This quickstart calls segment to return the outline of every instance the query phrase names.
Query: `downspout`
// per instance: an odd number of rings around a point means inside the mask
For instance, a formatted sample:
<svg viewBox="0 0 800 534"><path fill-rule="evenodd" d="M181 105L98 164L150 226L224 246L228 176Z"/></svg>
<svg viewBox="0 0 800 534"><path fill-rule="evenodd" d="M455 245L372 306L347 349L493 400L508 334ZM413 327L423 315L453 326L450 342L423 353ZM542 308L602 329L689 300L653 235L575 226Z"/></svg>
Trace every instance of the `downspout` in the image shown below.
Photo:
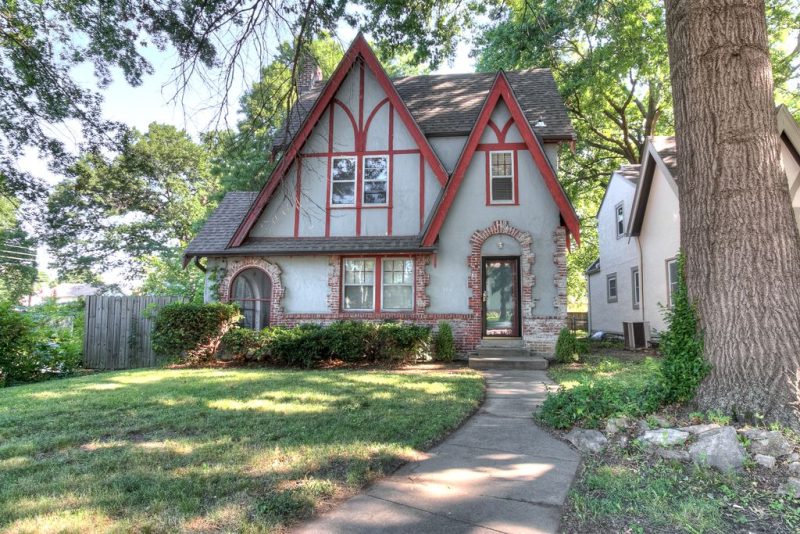
<svg viewBox="0 0 800 534"><path fill-rule="evenodd" d="M587 281L587 326L589 337L592 333L592 322L591 291L591 275L585 274Z"/></svg>

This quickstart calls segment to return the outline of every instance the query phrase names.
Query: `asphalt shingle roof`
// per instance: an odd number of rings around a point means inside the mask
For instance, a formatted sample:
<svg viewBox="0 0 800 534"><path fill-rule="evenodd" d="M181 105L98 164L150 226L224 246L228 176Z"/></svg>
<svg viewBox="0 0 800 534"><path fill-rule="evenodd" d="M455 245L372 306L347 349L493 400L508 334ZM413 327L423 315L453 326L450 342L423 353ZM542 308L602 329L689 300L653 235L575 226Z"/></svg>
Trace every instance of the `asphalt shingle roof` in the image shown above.
<svg viewBox="0 0 800 534"><path fill-rule="evenodd" d="M497 73L467 73L413 76L393 79L395 87L422 131L427 136L469 135L477 119L484 101L492 86ZM572 140L576 138L560 94L549 69L529 69L529 70L505 73L526 117L536 133L545 141L557 141ZM298 131L324 86L324 82L319 82L308 92L302 95L291 112L287 123L290 135ZM275 147L280 148L292 138L281 133L276 136ZM542 127L534 127L540 119L546 124Z"/></svg>
<svg viewBox="0 0 800 534"><path fill-rule="evenodd" d="M677 152L676 148L675 137L671 136L654 136L651 141L653 147L657 152L674 179L678 180L678 173Z"/></svg>
<svg viewBox="0 0 800 534"><path fill-rule="evenodd" d="M185 256L201 256L224 251L236 230L258 194L257 192L228 192L218 206L186 249Z"/></svg>

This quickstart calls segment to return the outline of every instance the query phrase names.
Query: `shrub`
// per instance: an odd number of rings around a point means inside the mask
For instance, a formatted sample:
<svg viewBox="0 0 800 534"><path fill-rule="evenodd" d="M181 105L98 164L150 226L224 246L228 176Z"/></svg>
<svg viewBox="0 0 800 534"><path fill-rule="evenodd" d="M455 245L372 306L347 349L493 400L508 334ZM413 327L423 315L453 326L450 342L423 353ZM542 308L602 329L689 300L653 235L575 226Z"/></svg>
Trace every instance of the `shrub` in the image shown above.
<svg viewBox="0 0 800 534"><path fill-rule="evenodd" d="M612 416L625 415L632 417L639 417L655 411L660 407L663 396L662 388L656 380L640 385L620 384L609 379L576 386L570 389L561 388L556 394L548 396L537 415L540 421L549 426L560 429L565 429L577 425L587 428L595 428L604 420Z"/></svg>
<svg viewBox="0 0 800 534"><path fill-rule="evenodd" d="M430 353L431 331L430 327L395 323L384 323L379 326L377 332L377 344L376 359L392 361L414 361L428 357Z"/></svg>
<svg viewBox="0 0 800 534"><path fill-rule="evenodd" d="M195 363L207 360L215 354L223 337L241 318L240 310L236 305L216 303L210 304L174 303L163 307L157 312L152 336L153 350L159 358L169 361L185 361Z"/></svg>
<svg viewBox="0 0 800 534"><path fill-rule="evenodd" d="M73 336L73 327L54 321L40 314L16 312L10 304L0 304L0 386L15 382L29 382L69 374L80 365L81 352L80 335Z"/></svg>
<svg viewBox="0 0 800 534"><path fill-rule="evenodd" d="M347 362L354 362L362 360L375 360L378 349L378 330L379 326L373 323L353 321L337 321L324 329L323 337L331 358L337 359Z"/></svg>
<svg viewBox="0 0 800 534"><path fill-rule="evenodd" d="M292 366L310 367L323 360L330 359L330 353L327 343L324 328L316 324L304 324L294 328L270 327L270 337L268 350L269 356L275 363Z"/></svg>
<svg viewBox="0 0 800 534"><path fill-rule="evenodd" d="M268 359L268 352L270 337L270 330L268 329L257 331L236 326L225 333L222 339L222 347L224 351L235 359L246 361L264 361Z"/></svg>
<svg viewBox="0 0 800 534"><path fill-rule="evenodd" d="M560 363L571 363L580 361L581 355L587 352L586 344L578 340L574 333L573 333L566 327L561 329L555 348L555 360Z"/></svg>
<svg viewBox="0 0 800 534"><path fill-rule="evenodd" d="M703 338L698 328L695 308L689 299L684 276L684 258L678 257L678 287L672 298L673 307L665 310L665 318L668 326L666 331L661 335L660 345L663 358L661 370L665 399L667 403L690 401L694 397L696 389L710 370L710 365L703 357L704 347Z"/></svg>
<svg viewBox="0 0 800 534"><path fill-rule="evenodd" d="M434 352L436 359L440 361L449 362L454 359L456 352L455 343L451 325L447 322L442 321L439 324L438 330L434 337Z"/></svg>
<svg viewBox="0 0 800 534"><path fill-rule="evenodd" d="M224 350L238 359L249 361L267 361L280 365L310 367L326 360L341 360L349 363L385 361L403 361L415 359L428 354L430 349L430 327L392 323L379 324L353 321L340 321L325 327L313 324L304 324L294 328L272 327L258 332L235 327L223 336Z"/></svg>

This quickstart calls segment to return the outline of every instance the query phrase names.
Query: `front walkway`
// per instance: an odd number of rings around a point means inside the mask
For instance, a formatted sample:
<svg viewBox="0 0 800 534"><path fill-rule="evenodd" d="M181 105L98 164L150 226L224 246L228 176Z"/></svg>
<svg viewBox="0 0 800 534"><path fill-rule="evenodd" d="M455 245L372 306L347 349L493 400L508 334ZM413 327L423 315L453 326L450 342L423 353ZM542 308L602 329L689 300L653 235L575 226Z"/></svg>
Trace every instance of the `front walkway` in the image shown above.
<svg viewBox="0 0 800 534"><path fill-rule="evenodd" d="M476 533L493 532L516 533L557 533L563 504L579 463L579 456L572 448L536 426L531 419L532 410L546 397L547 384L552 384L544 371L490 371L485 373L488 383L487 398L480 410L456 432L426 455L425 459L407 464L391 476L369 487L364 493L349 500L329 513L296 530L300 533Z"/></svg>

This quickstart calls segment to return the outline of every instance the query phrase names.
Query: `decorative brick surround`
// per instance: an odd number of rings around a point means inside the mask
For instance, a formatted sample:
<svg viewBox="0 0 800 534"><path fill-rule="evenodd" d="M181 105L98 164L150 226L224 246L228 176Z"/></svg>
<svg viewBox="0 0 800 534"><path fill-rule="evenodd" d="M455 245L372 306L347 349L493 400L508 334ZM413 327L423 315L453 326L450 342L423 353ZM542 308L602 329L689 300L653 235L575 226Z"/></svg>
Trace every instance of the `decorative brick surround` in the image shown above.
<svg viewBox="0 0 800 534"><path fill-rule="evenodd" d="M270 324L279 324L280 319L283 315L283 307L282 302L285 291L281 279L281 271L278 266L259 257L241 257L243 258L228 259L224 275L219 284L219 297L222 302L230 302L231 285L237 275L244 270L251 268L256 268L262 270L269 278L271 282L272 293L270 303Z"/></svg>

